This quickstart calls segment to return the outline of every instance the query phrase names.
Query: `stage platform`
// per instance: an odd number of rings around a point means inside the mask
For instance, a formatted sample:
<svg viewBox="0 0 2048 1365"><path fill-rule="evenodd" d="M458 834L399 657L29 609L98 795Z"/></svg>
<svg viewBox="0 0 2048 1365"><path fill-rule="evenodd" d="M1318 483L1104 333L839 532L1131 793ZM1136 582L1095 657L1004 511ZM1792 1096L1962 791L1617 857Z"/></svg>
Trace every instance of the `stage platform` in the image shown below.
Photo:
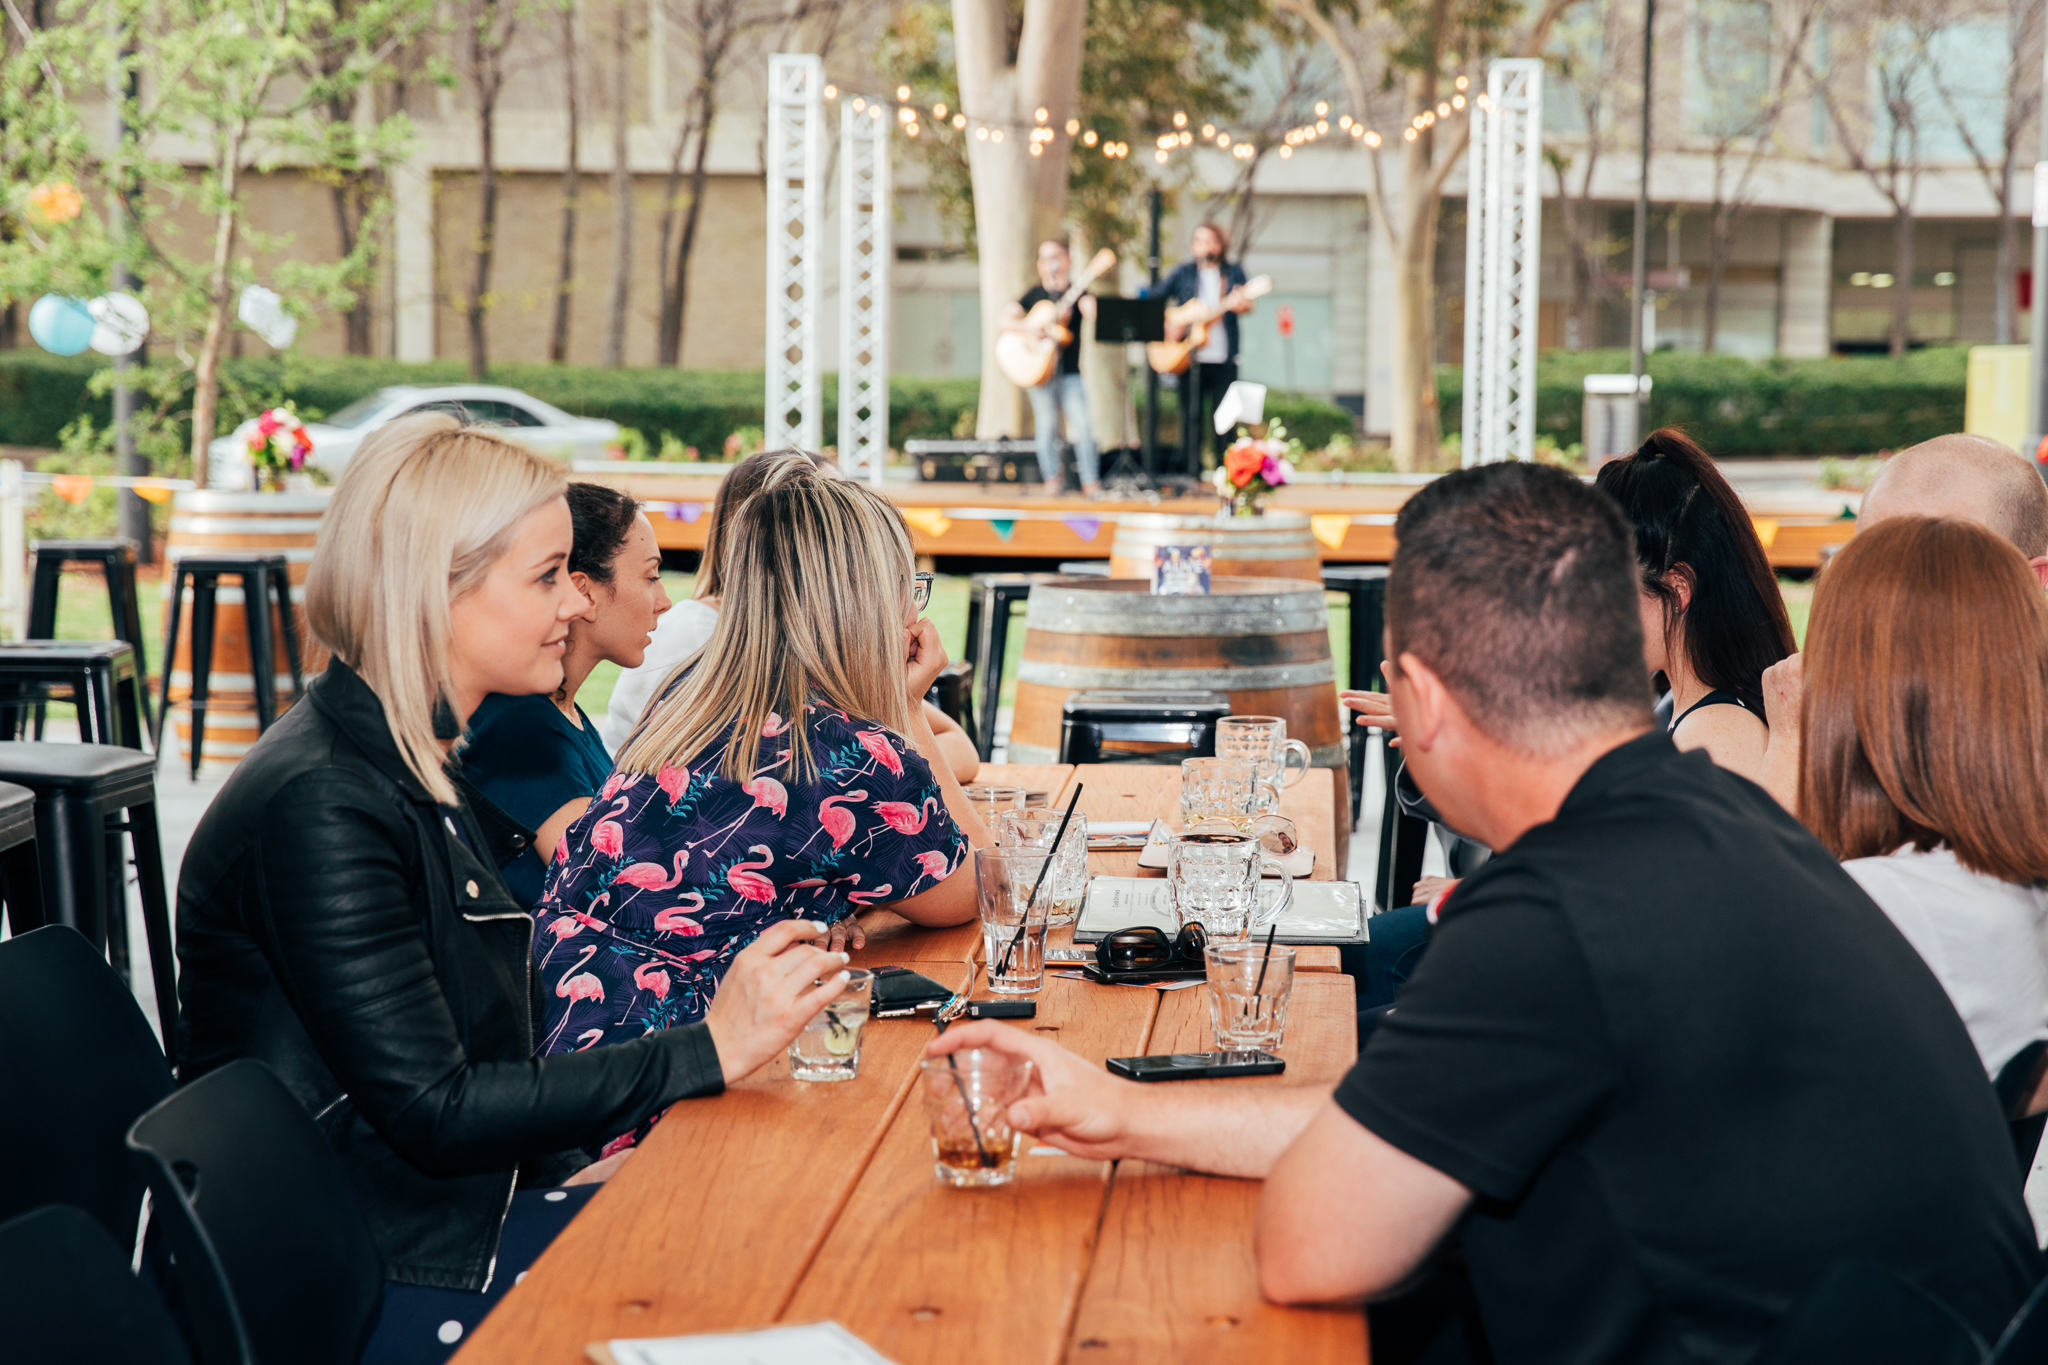
<svg viewBox="0 0 2048 1365"><path fill-rule="evenodd" d="M881 491L904 512L919 555L1048 561L1108 558L1118 517L1140 512L1212 516L1221 504L1212 496L1187 496L1157 500L1037 496L1021 485L899 482L892 480ZM1308 515L1327 563L1385 563L1393 557L1393 523L1400 507L1428 478L1389 476L1369 484L1296 484L1277 493L1267 505ZM1775 568L1815 569L1824 547L1843 544L1853 532L1859 495L1774 484L1748 489L1737 483ZM648 504L661 547L701 551L722 474L674 464L579 462L576 474L623 488Z"/></svg>

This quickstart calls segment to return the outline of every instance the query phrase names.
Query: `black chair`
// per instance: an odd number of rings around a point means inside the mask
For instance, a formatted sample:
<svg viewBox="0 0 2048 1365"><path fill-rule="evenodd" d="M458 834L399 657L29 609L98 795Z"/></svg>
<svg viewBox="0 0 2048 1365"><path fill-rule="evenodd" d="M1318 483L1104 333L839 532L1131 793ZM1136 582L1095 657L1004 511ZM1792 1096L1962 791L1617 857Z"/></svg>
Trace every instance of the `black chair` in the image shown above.
<svg viewBox="0 0 2048 1365"><path fill-rule="evenodd" d="M137 651L124 641L69 641L30 639L0 644L0 739L18 739L27 711L34 710L34 738L43 738L44 708L54 686L66 687L78 710L78 728L83 742L143 749L146 733L154 743L145 677L140 676Z"/></svg>
<svg viewBox="0 0 2048 1365"><path fill-rule="evenodd" d="M33 791L10 783L0 783L0 895L9 909L11 929L17 936L47 923L35 837L35 797Z"/></svg>
<svg viewBox="0 0 2048 1365"><path fill-rule="evenodd" d="M1048 575L1021 573L976 574L971 581L964 657L983 681L979 724L970 728L979 753L985 757L993 752L1007 646L1009 619L1015 603L1027 598L1033 584L1047 580Z"/></svg>
<svg viewBox="0 0 2048 1365"><path fill-rule="evenodd" d="M1985 1352L1984 1342L1970 1326L1943 1303L1873 1261L1861 1258L1835 1264L1787 1317L1751 1365L1981 1365Z"/></svg>
<svg viewBox="0 0 2048 1365"><path fill-rule="evenodd" d="M0 782L16 784L33 792L44 918L76 929L101 950L124 979L132 980L126 913L125 864L119 843L123 833L131 838L162 1038L172 1041L176 1035L177 1001L166 882L155 807L155 759L130 749L93 744L0 742ZM11 922L22 932L24 905L10 904Z"/></svg>
<svg viewBox="0 0 2048 1365"><path fill-rule="evenodd" d="M0 1124L0 1221L53 1202L85 1210L124 1248L134 1244L144 1184L124 1143L130 1125L174 1088L172 1071L132 993L86 940L67 926L48 926L0 943Z"/></svg>
<svg viewBox="0 0 2048 1365"><path fill-rule="evenodd" d="M1350 565L1325 565L1321 574L1326 591L1343 593L1347 599L1349 687L1356 690L1385 690L1380 670L1383 655L1384 603L1388 569L1384 566ZM1369 730L1360 715L1349 712L1348 755L1351 784L1351 827L1356 828L1360 815Z"/></svg>
<svg viewBox="0 0 2048 1365"><path fill-rule="evenodd" d="M941 672L927 692L926 699L959 725L977 743L974 703L974 664L963 660L950 663Z"/></svg>
<svg viewBox="0 0 2048 1365"><path fill-rule="evenodd" d="M1216 723L1232 713L1229 695L1220 692L1096 690L1071 693L1064 703L1059 763L1068 764L1119 762L1177 763L1186 758L1215 756Z"/></svg>
<svg viewBox="0 0 2048 1365"><path fill-rule="evenodd" d="M160 713L168 714L172 672L168 662L174 657L187 585L192 591L190 771L195 781L201 766L219 583L221 576L241 579L259 734L268 729L278 714L274 669L275 643L280 635L286 649L295 700L303 695L304 685L297 617L291 600L287 559L283 555L188 556L174 561L170 573ZM274 600L277 615L274 623L270 606Z"/></svg>
<svg viewBox="0 0 2048 1365"><path fill-rule="evenodd" d="M2001 1335L1984 1365L2037 1365L2048 1360L2048 1280L2044 1280L2031 1294Z"/></svg>
<svg viewBox="0 0 2048 1365"><path fill-rule="evenodd" d="M244 1058L184 1086L135 1121L127 1141L151 1188L153 1219L161 1226L173 1258L171 1278L186 1312L201 1365L355 1365L377 1320L382 1294L382 1265L340 1159L303 1108L264 1063Z"/></svg>
<svg viewBox="0 0 2048 1365"><path fill-rule="evenodd" d="M58 597L63 570L72 563L99 564L107 589L114 636L133 647L140 673L147 678L146 647L140 618L137 576L138 546L127 539L37 540L31 546L33 558L31 597L26 632L28 639L55 639ZM152 744L156 738L155 721L151 723Z"/></svg>
<svg viewBox="0 0 2048 1365"><path fill-rule="evenodd" d="M129 1255L87 1214L73 1207L52 1205L0 1224L0 1335L10 1359L26 1362L65 1362L69 1365L190 1365L190 1355L161 1299L131 1272Z"/></svg>

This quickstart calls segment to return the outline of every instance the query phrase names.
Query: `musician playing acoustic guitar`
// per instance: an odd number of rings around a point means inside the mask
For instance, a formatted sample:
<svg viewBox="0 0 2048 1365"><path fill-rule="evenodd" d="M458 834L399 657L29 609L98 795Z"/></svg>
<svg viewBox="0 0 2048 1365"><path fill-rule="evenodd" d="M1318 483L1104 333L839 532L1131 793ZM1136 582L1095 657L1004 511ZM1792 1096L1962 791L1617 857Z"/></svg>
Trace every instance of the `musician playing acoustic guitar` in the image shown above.
<svg viewBox="0 0 2048 1365"><path fill-rule="evenodd" d="M1183 472L1194 475L1214 466L1220 441L1213 429L1212 413L1229 385L1237 379L1240 350L1239 315L1251 312L1253 304L1242 292L1247 277L1240 266L1227 260L1228 235L1220 225L1205 221L1193 230L1191 245L1193 257L1177 266L1160 285L1170 307L1198 299L1211 310L1223 308L1222 326L1209 326L1206 344L1196 350L1187 371L1181 376L1179 393L1183 417ZM1167 339L1178 342L1182 329L1169 322Z"/></svg>
<svg viewBox="0 0 2048 1365"><path fill-rule="evenodd" d="M1083 493L1092 498L1101 495L1098 448L1093 432L1080 367L1080 317L1095 317L1095 298L1083 292L1057 322L1071 335L1060 349L1058 366L1044 382L1026 389L1033 408L1037 458L1047 496L1057 496L1065 489L1060 454L1060 418L1064 412L1068 435L1075 449ZM1071 267L1067 245L1056 239L1048 239L1038 246L1036 265L1041 283L1005 310L1001 329L1040 337L1044 334L1026 318L1027 313L1040 301L1055 303L1069 290Z"/></svg>

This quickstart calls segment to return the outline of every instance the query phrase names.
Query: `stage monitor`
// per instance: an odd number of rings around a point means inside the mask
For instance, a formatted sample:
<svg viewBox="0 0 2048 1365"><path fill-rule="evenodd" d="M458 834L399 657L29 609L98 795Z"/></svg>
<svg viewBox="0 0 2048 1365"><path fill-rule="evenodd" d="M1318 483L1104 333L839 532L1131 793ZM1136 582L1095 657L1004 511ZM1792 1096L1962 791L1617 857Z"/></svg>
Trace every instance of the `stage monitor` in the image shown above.
<svg viewBox="0 0 2048 1365"><path fill-rule="evenodd" d="M1098 343L1160 342L1165 340L1165 312L1167 304L1165 298L1135 299L1098 295L1095 338Z"/></svg>

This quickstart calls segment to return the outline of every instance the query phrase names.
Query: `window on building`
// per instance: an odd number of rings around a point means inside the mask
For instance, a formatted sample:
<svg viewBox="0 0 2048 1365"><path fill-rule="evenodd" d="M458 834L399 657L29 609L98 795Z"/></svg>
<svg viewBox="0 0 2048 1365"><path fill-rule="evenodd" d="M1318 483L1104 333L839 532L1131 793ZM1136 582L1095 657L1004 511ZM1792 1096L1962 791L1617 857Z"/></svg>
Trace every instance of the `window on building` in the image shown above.
<svg viewBox="0 0 2048 1365"><path fill-rule="evenodd" d="M1873 158L1941 164L1972 161L1972 144L1979 154L1994 160L2003 155L2003 101L2010 56L2009 36L2003 24L1971 20L1948 25L1924 36L1905 24L1891 24L1880 30L1867 64L1871 118L1870 154Z"/></svg>
<svg viewBox="0 0 2048 1365"><path fill-rule="evenodd" d="M1689 130L1694 136L1715 140L1756 136L1765 122L1773 60L1773 31L1770 5L1762 0L1698 0L1686 29L1686 113Z"/></svg>

